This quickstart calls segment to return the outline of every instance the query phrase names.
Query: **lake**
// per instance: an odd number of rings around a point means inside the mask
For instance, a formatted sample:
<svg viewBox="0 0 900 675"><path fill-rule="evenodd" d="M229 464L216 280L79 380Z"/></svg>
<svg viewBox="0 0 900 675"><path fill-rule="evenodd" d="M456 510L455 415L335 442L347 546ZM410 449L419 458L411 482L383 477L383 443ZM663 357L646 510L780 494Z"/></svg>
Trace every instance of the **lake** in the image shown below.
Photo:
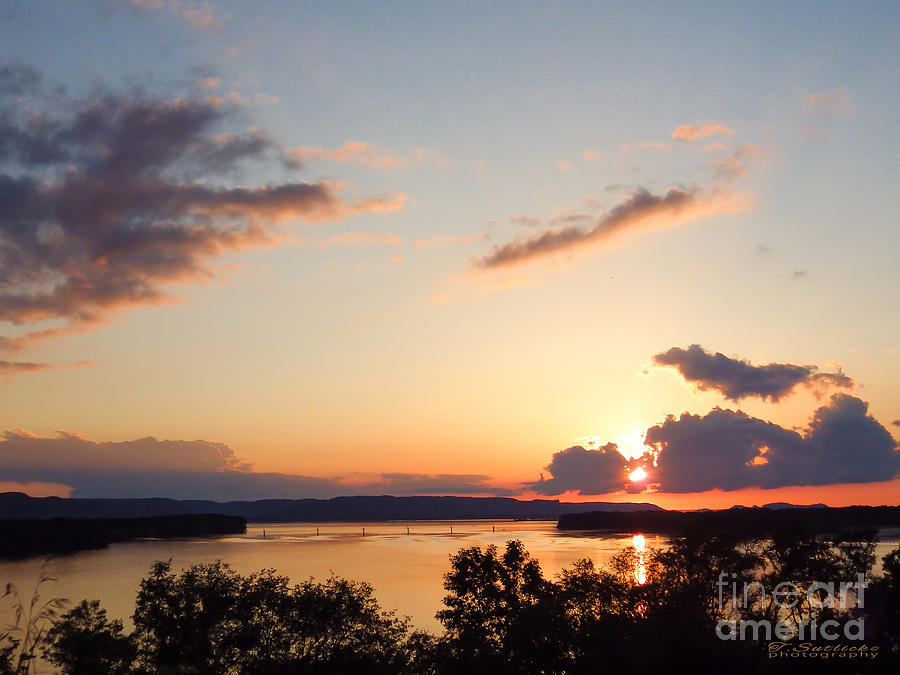
<svg viewBox="0 0 900 675"><path fill-rule="evenodd" d="M411 617L416 627L439 632L441 627L433 615L442 608L443 576L449 569L449 556L465 546L496 544L501 549L507 540L518 538L538 561L548 579L577 560L587 557L600 565L632 542L632 534L606 535L556 530L555 521L478 520L474 521L437 521L249 524L246 534L185 539L139 540L114 544L106 549L82 552L51 559L47 569L57 580L42 588L43 598L62 597L75 601L98 598L111 616L124 619L128 628L140 579L148 573L154 561L172 559L174 571L198 563L221 559L243 574L271 567L296 582L313 577L321 581L331 575L369 582L383 607ZM0 562L0 584L14 583L25 600L29 599L43 561L39 557L20 561ZM883 531L877 551L879 558L897 546L898 531ZM0 603L0 620L5 626L12 616L8 598ZM666 537L646 535L646 547L657 548L666 545Z"/></svg>
<svg viewBox="0 0 900 675"><path fill-rule="evenodd" d="M148 573L154 561L172 559L174 571L198 563L221 559L241 574L272 567L295 583L313 577L321 581L332 575L371 583L382 607L410 616L416 627L438 632L441 626L433 616L442 606L444 574L449 570L449 556L465 546L496 544L501 549L509 539L518 539L541 564L545 577L551 577L578 559L587 558L601 564L632 542L631 535L588 536L556 530L555 521L482 520L478 521L414 521L334 523L297 523L249 524L246 534L183 539L141 540L113 544L105 549L81 552L52 559L46 568L56 580L42 587L43 598L62 597L75 601L98 598L112 617L122 618L128 626L140 580ZM24 599L30 599L43 559L33 558L27 560L0 562L0 584L14 583ZM8 597L0 607L0 618L5 626L12 616ZM647 536L647 547L662 546L666 538Z"/></svg>

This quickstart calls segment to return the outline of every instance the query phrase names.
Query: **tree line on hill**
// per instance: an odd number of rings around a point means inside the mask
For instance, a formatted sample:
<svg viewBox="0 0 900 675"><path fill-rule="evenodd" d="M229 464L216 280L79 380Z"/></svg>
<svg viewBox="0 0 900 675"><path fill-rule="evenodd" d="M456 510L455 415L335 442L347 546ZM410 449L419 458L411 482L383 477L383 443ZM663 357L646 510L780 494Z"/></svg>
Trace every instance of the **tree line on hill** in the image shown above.
<svg viewBox="0 0 900 675"><path fill-rule="evenodd" d="M489 518L556 519L562 514L576 510L602 511L607 510L654 510L660 508L650 503L614 503L608 502L568 503L550 499L520 500L508 497L422 496L346 496L327 499L273 499L220 502L205 500L179 500L160 498L84 498L30 497L22 492L0 493L0 519L72 517L96 518L218 513L243 517L249 522L292 522L408 520L483 519Z"/></svg>

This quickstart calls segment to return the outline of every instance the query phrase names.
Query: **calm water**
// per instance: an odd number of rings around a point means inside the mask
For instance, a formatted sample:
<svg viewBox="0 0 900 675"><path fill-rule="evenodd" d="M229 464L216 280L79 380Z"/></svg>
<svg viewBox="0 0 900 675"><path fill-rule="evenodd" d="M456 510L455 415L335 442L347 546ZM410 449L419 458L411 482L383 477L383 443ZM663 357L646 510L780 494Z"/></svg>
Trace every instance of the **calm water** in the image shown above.
<svg viewBox="0 0 900 675"><path fill-rule="evenodd" d="M312 577L322 580L332 575L370 582L383 607L411 617L416 626L437 632L441 629L433 614L442 607L443 576L449 569L449 556L464 546L495 544L501 549L507 540L518 538L539 562L548 579L578 559L589 558L598 564L606 562L621 549L632 544L632 535L598 535L556 531L555 522L473 521L414 521L383 523L322 523L252 524L245 535L170 540L141 540L116 544L102 550L84 552L52 559L47 569L58 580L43 587L44 597L64 597L74 601L99 598L111 617L122 618L129 627L139 580L148 573L153 561L171 559L175 570L194 564L221 559L243 574L270 567L296 582ZM22 561L0 562L0 585L13 582L28 600L43 560L31 559ZM879 558L897 546L900 530L882 531L877 551ZM11 618L9 600L0 601L0 625L5 626ZM646 535L647 548L664 547L666 538Z"/></svg>
<svg viewBox="0 0 900 675"><path fill-rule="evenodd" d="M575 561L587 557L600 564L631 543L631 535L589 536L557 532L555 522L473 521L414 521L383 523L306 523L252 524L245 535L168 540L140 540L110 545L107 549L83 552L51 559L47 570L58 580L42 587L44 597L64 597L73 601L98 598L111 616L129 621L140 579L147 574L153 561L171 559L175 570L198 563L222 559L242 574L271 567L296 582L312 577L322 580L332 575L369 582L383 607L411 617L417 627L437 631L441 629L433 614L442 607L443 576L449 569L449 556L464 546L495 544L501 549L507 540L518 538L539 562L548 579ZM15 583L21 594L29 599L42 563L41 558L0 563L0 584ZM12 618L8 600L0 604L0 620L4 626ZM663 546L664 538L647 536L647 547Z"/></svg>

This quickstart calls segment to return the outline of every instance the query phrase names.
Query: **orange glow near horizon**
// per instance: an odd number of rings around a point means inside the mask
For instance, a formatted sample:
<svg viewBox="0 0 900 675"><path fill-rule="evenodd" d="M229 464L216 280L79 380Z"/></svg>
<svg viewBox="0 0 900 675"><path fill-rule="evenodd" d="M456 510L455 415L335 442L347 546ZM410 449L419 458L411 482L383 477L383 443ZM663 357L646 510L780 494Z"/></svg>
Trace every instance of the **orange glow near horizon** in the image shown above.
<svg viewBox="0 0 900 675"><path fill-rule="evenodd" d="M621 492L602 495L581 495L566 493L557 497L560 501L573 503L591 501L630 502L647 502L668 510L725 509L735 505L749 506L780 502L804 505L821 503L833 507L861 505L900 505L900 478L894 480L875 483L836 484L820 486L792 486L772 489L750 488L732 491L715 490L693 493L642 492L638 493ZM541 495L529 495L520 498L535 498Z"/></svg>

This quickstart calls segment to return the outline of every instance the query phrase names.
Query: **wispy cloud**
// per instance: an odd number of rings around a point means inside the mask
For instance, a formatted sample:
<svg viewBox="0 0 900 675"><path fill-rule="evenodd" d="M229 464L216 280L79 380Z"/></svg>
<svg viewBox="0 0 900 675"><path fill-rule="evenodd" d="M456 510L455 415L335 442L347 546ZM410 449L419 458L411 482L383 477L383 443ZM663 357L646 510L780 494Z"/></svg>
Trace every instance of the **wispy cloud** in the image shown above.
<svg viewBox="0 0 900 675"><path fill-rule="evenodd" d="M5 375L26 372L32 372L55 368L54 364L47 363L25 362L13 362L0 360L0 375Z"/></svg>
<svg viewBox="0 0 900 675"><path fill-rule="evenodd" d="M711 160L708 164L711 168L715 169L716 175L719 179L729 180L743 176L747 173L749 160L760 155L761 150L758 146L744 142L733 152L719 159Z"/></svg>
<svg viewBox="0 0 900 675"><path fill-rule="evenodd" d="M644 141L634 145L628 144L623 144L621 147L622 152L628 153L637 150L651 150L664 153L672 150L671 144L667 143L648 141Z"/></svg>
<svg viewBox="0 0 900 675"><path fill-rule="evenodd" d="M403 243L403 238L399 236L391 234L376 234L365 232L347 232L340 234L334 235L326 239L312 242L312 246L316 249L323 249L335 246L362 245L375 245L398 246Z"/></svg>
<svg viewBox="0 0 900 675"><path fill-rule="evenodd" d="M59 335L102 320L106 314L128 307L169 301L169 285L213 277L207 262L225 252L276 244L283 234L276 224L289 221L309 223L340 220L355 213L392 210L403 207L403 194L348 201L341 185L323 182L287 182L263 185L233 185L236 179L256 166L274 165L289 171L296 164L260 129L235 134L224 127L234 120L233 108L190 99L167 100L143 94L129 96L107 93L80 102L57 96L48 104L37 73L22 67L0 72L0 320L23 325L56 318L69 324L4 340L0 346L20 349L27 339Z"/></svg>
<svg viewBox="0 0 900 675"><path fill-rule="evenodd" d="M222 96L209 95L205 100L213 106L221 106L229 103L236 106L243 107L254 105L258 106L271 105L279 102L279 97L261 93L255 93L248 96L235 91L232 91Z"/></svg>
<svg viewBox="0 0 900 675"><path fill-rule="evenodd" d="M532 237L522 238L495 247L489 254L473 261L473 269L489 269L519 264L560 252L600 244L614 236L627 230L670 227L717 214L738 212L749 207L750 203L746 197L718 188L707 190L700 187L682 188L671 187L663 195L654 195L644 189L631 190L628 198L599 219L592 227L580 227L572 225L548 229Z"/></svg>
<svg viewBox="0 0 900 675"><path fill-rule="evenodd" d="M823 117L839 117L848 115L853 112L853 108L850 93L847 87L842 87L816 94L808 94L804 96L804 101L815 110L817 114Z"/></svg>
<svg viewBox="0 0 900 675"><path fill-rule="evenodd" d="M726 126L712 122L705 122L689 125L681 125L675 128L672 133L672 139L687 142L692 142L702 138L714 135L730 135L735 133L734 130Z"/></svg>
<svg viewBox="0 0 900 675"><path fill-rule="evenodd" d="M197 30L220 31L231 17L210 3L205 1L197 3L183 0L130 0L130 4L134 7L144 11L165 10L184 21L190 27Z"/></svg>
<svg viewBox="0 0 900 675"><path fill-rule="evenodd" d="M404 156L389 150L385 150L373 144L357 141L347 141L344 145L338 148L330 149L319 147L296 147L288 150L289 155L297 161L301 163L326 159L341 163L350 163L373 168L392 169L408 165L408 159Z"/></svg>
<svg viewBox="0 0 900 675"><path fill-rule="evenodd" d="M514 215L509 218L510 222L515 224L524 226L528 227L532 227L536 226L540 224L540 218L537 217L519 214L520 215Z"/></svg>

